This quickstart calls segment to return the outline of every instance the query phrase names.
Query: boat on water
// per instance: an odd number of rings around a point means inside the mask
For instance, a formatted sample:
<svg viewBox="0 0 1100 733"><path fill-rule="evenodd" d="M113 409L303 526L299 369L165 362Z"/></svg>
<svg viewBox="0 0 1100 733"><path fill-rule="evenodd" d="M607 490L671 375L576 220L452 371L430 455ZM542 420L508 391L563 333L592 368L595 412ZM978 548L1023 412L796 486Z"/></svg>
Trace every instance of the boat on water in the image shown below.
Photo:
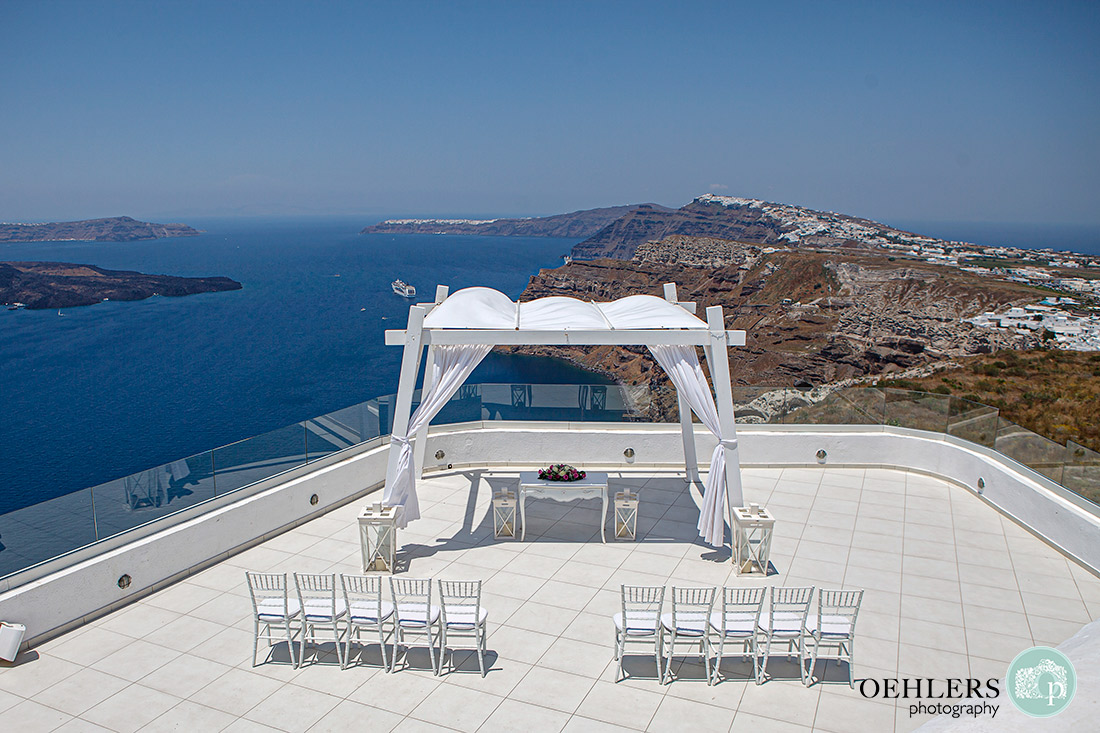
<svg viewBox="0 0 1100 733"><path fill-rule="evenodd" d="M394 293L403 297L412 298L416 296L416 288L400 279L398 279L390 283Z"/></svg>

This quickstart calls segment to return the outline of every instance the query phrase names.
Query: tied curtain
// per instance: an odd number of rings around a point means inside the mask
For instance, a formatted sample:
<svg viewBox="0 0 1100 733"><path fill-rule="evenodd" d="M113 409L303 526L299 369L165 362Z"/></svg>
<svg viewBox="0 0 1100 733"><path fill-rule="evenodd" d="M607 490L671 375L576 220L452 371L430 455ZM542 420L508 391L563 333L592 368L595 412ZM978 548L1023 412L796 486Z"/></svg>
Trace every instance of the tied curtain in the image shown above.
<svg viewBox="0 0 1100 733"><path fill-rule="evenodd" d="M732 450L736 459L737 441L735 436L722 436L718 415L714 400L693 346L675 345L650 345L649 349L674 384L680 395L684 396L691 408L704 424L719 440L712 454L710 467L705 485L698 527L700 537L712 547L721 547L724 543L724 506L727 493L725 463L725 450Z"/></svg>
<svg viewBox="0 0 1100 733"><path fill-rule="evenodd" d="M391 434L391 443L397 444L399 451L396 470L392 483L387 483L384 490L383 503L389 506L401 506L403 510L398 513L397 524L398 528L405 528L408 522L420 518L412 460L412 448L410 438L427 425L461 386L476 367L492 349L491 345L475 344L438 346L434 348L434 357L430 366L430 387L422 397L421 403L411 418L405 434Z"/></svg>

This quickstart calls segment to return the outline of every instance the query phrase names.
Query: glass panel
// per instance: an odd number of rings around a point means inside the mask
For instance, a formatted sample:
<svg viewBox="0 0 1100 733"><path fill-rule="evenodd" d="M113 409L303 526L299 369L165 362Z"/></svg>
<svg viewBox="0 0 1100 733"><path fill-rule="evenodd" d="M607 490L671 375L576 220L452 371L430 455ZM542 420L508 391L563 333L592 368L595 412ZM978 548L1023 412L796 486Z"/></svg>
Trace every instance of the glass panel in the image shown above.
<svg viewBox="0 0 1100 733"><path fill-rule="evenodd" d="M1100 453L1092 450L1073 441L1067 441L1066 450L1066 456L1062 479L1062 484L1067 488L1096 503L1100 504Z"/></svg>
<svg viewBox="0 0 1100 733"><path fill-rule="evenodd" d="M994 447L997 433L999 412L996 408L956 397L951 397L948 430L949 434L990 448Z"/></svg>
<svg viewBox="0 0 1100 733"><path fill-rule="evenodd" d="M1058 482L1062 481L1062 469L1066 451L1065 447L1006 420L1000 419L995 444L996 450L1017 461Z"/></svg>
<svg viewBox="0 0 1100 733"><path fill-rule="evenodd" d="M482 388L487 385L471 384L463 384L443 407L432 419L432 424L449 424L478 421L483 419L482 400Z"/></svg>
<svg viewBox="0 0 1100 733"><path fill-rule="evenodd" d="M951 400L949 395L937 394L888 388L885 397L884 424L892 426L946 433Z"/></svg>
<svg viewBox="0 0 1100 733"><path fill-rule="evenodd" d="M445 424L483 420L588 421L604 421L613 422L638 419L648 413L652 401L647 387L624 387L608 385L529 384L511 383L495 384L487 383L463 386L433 419L432 424Z"/></svg>
<svg viewBox="0 0 1100 733"><path fill-rule="evenodd" d="M211 451L196 455L94 487L95 514L100 540L214 497L215 482L212 472Z"/></svg>
<svg viewBox="0 0 1100 733"><path fill-rule="evenodd" d="M788 405L789 411L784 420L785 423L847 425L878 425L882 423L885 400L885 395L881 390L870 388L847 388L833 391L817 401L810 401L810 393L803 393L792 390L788 391Z"/></svg>
<svg viewBox="0 0 1100 733"><path fill-rule="evenodd" d="M217 495L221 495L292 468L305 462L305 432L301 422L214 450L214 463Z"/></svg>
<svg viewBox="0 0 1100 733"><path fill-rule="evenodd" d="M786 411L786 406L784 394L788 390L772 386L756 385L732 385L732 392L736 422L746 424L758 424L777 423L781 422Z"/></svg>
<svg viewBox="0 0 1100 733"><path fill-rule="evenodd" d="M0 578L35 564L94 542L96 537L92 506L92 489L85 489L0 515Z"/></svg>
<svg viewBox="0 0 1100 733"><path fill-rule="evenodd" d="M377 400L370 400L305 421L307 456L309 460L314 460L323 456L379 436L379 413Z"/></svg>

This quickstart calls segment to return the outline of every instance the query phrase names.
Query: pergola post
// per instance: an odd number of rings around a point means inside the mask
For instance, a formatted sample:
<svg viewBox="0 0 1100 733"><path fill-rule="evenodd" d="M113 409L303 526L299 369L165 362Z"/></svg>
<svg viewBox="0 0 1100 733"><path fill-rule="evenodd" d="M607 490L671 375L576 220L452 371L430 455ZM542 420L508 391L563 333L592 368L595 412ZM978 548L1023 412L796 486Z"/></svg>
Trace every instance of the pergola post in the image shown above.
<svg viewBox="0 0 1100 733"><path fill-rule="evenodd" d="M710 338L706 356L710 365L711 379L714 386L721 433L724 441L733 441L735 446L737 437L729 366L727 334L724 328L723 310L721 306L711 306L706 309L708 327ZM732 507L744 505L738 452L737 447L723 447L725 460L727 508L731 527L733 518Z"/></svg>
<svg viewBox="0 0 1100 733"><path fill-rule="evenodd" d="M424 425L417 433L413 446L414 450L414 476L422 478L424 467L427 443L428 425ZM422 389L422 395L426 395L433 385L434 375L432 367L436 347L430 344L427 349L426 369ZM441 304L448 297L449 288L445 285L437 285L434 306Z"/></svg>
<svg viewBox="0 0 1100 733"><path fill-rule="evenodd" d="M680 421L685 460L685 482L690 483L699 481L698 465L692 416L690 405L683 395L677 391L679 417ZM663 286L663 292L665 300L674 304L678 303L676 283L668 283Z"/></svg>
<svg viewBox="0 0 1100 733"><path fill-rule="evenodd" d="M423 325L426 309L418 304L410 307L408 325L405 332L405 339L396 400L393 411L393 424L390 434L405 435L408 429L411 410L412 397L423 349ZM399 452L391 441L389 452L386 479L387 485L392 485L396 477Z"/></svg>

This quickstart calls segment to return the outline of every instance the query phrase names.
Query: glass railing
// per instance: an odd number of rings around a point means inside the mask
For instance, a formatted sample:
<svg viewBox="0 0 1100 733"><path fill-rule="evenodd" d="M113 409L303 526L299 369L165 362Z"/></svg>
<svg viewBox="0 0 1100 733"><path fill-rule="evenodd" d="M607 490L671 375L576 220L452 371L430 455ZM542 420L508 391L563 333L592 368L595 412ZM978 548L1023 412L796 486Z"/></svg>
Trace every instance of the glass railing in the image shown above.
<svg viewBox="0 0 1100 733"><path fill-rule="evenodd" d="M951 395L890 388L861 387L840 389L829 392L802 391L785 388L754 386L733 389L737 422L783 424L881 425L916 429L947 434L993 449L1047 477L1094 503L1100 503L1100 453L1072 441L1062 445L1002 418L996 408Z"/></svg>
<svg viewBox="0 0 1100 733"><path fill-rule="evenodd" d="M0 578L154 521L390 432L396 395L387 395L112 481L0 515ZM648 404L646 389L606 385L518 384L465 384L433 420L433 425L483 420L617 421L635 419ZM413 394L413 410L419 404L420 390Z"/></svg>
<svg viewBox="0 0 1100 733"><path fill-rule="evenodd" d="M396 395L388 395L83 490L0 515L0 577L160 519L390 432ZM734 386L733 393L738 423L893 426L947 434L993 449L1059 483L1091 501L1100 503L1100 454L1073 441L1063 446L1001 418L997 409L949 395L888 388L856 387L827 391L758 386ZM607 385L515 384L471 384L462 386L433 421L434 425L486 420L605 422L649 420L657 405L676 405L675 393L670 389ZM420 394L413 395L413 410L418 405Z"/></svg>

